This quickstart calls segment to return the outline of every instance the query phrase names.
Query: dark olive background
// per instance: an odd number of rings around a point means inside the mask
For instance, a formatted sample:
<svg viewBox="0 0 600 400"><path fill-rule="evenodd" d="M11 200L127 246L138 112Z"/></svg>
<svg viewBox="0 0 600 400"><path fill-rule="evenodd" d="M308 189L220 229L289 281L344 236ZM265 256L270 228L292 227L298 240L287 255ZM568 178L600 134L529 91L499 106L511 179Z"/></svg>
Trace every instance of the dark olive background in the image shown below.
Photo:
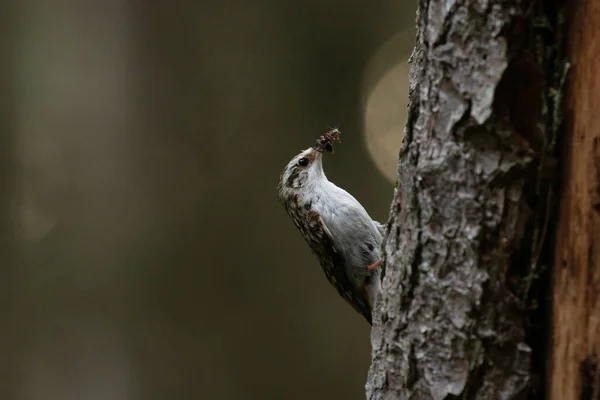
<svg viewBox="0 0 600 400"><path fill-rule="evenodd" d="M316 1L244 0L180 2L129 0L22 0L1 4L2 75L0 159L1 252L0 309L0 399L362 399L370 357L369 326L329 286L315 259L277 201L275 188L280 172L291 157L311 144L328 126L339 125L344 143L324 161L329 178L355 195L375 218L385 221L394 186L376 168L365 145L363 113L364 95L388 65L365 76L370 59L388 40L414 24L414 2L385 0ZM406 57L414 38L406 36L406 47L389 56L389 66Z"/></svg>

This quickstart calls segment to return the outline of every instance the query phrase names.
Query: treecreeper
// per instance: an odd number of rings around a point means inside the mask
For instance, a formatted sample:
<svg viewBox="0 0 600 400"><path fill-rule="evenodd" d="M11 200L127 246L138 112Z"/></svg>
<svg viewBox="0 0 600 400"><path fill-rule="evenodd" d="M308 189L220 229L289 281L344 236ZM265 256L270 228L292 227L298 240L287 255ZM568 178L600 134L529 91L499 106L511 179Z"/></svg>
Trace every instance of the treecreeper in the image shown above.
<svg viewBox="0 0 600 400"><path fill-rule="evenodd" d="M279 200L317 258L329 282L347 302L371 324L373 306L380 288L381 245L383 238L384 226L371 218L363 206L350 194L327 179L323 169L323 152L333 153L334 142L341 142L339 129L335 128L323 134L317 141L316 145L301 152L291 159L281 174L277 188Z"/></svg>

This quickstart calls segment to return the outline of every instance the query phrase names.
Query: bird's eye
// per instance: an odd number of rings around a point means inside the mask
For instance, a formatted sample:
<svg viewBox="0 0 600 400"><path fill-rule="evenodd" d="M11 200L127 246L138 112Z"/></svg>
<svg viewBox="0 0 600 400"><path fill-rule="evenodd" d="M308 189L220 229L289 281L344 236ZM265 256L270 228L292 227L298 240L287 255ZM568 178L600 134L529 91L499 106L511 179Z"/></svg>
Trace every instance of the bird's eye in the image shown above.
<svg viewBox="0 0 600 400"><path fill-rule="evenodd" d="M298 160L298 165L302 167L304 167L308 165L309 161L307 158L302 158Z"/></svg>

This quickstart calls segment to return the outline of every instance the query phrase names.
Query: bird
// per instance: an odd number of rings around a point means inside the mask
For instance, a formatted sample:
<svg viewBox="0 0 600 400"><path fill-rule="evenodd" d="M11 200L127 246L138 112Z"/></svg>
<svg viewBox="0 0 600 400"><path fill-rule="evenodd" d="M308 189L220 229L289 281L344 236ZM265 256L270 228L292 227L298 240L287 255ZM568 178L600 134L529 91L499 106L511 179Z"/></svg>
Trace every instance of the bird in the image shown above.
<svg viewBox="0 0 600 400"><path fill-rule="evenodd" d="M329 282L345 300L371 324L373 306L381 288L380 271L382 263L381 249L385 228L382 224L372 219L362 205L348 192L327 179L323 169L323 155L325 151L333 153L333 142L340 142L340 131L336 127L324 133L317 141L315 146L302 151L292 158L281 173L277 187L279 200L317 258Z"/></svg>

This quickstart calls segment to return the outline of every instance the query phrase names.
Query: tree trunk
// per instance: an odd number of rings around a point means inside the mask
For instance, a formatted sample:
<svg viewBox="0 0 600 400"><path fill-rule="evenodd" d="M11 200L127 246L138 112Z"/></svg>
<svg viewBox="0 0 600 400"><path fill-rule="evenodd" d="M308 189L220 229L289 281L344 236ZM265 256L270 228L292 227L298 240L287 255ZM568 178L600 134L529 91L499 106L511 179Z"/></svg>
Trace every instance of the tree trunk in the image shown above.
<svg viewBox="0 0 600 400"><path fill-rule="evenodd" d="M564 143L563 189L561 202L554 267L554 283L553 326L554 336L551 379L551 398L558 400L600 400L600 27L600 2L592 0L575 0L569 2L571 21L569 55L574 64L567 107L568 128Z"/></svg>
<svg viewBox="0 0 600 400"><path fill-rule="evenodd" d="M391 209L384 246L385 270L382 293L376 306L372 336L373 358L367 385L368 399L517 399L544 395L545 350L547 343L546 312L547 278L548 252L556 185L551 166L561 123L561 92L565 77L562 56L562 11L553 2L421 0L417 20L417 42L411 61L409 118L398 167L398 185Z"/></svg>

